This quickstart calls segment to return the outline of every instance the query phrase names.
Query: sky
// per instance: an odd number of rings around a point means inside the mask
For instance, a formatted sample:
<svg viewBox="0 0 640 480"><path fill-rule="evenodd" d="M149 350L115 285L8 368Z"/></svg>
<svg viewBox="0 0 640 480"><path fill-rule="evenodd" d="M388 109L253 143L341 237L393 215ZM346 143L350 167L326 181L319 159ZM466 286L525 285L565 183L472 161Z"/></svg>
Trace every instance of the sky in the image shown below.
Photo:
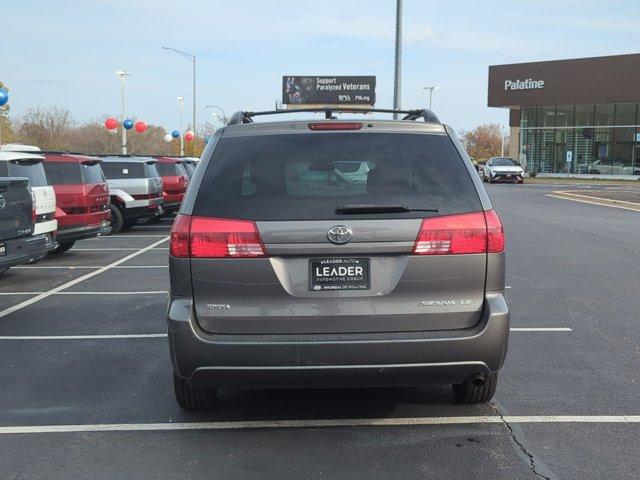
<svg viewBox="0 0 640 480"><path fill-rule="evenodd" d="M191 118L192 73L190 61L160 48L164 45L197 54L197 124L214 119L205 105L220 105L229 117L236 110L272 109L281 95L282 75L376 75L377 108L390 108L393 103L393 79L395 24L395 0L192 0L188 2L161 0L0 0L2 23L0 31L0 80L10 88L12 116L21 115L28 107L58 105L70 109L77 122L120 113L120 86L115 71L123 68L130 72L126 86L128 116L173 130L178 126L177 96L185 97L185 119ZM441 120L459 130L490 122L508 123L508 110L487 107L487 78L489 65L640 52L639 1L551 0L520 1L404 0L402 76L402 108L426 107L428 98L423 86L438 85L432 105Z"/></svg>

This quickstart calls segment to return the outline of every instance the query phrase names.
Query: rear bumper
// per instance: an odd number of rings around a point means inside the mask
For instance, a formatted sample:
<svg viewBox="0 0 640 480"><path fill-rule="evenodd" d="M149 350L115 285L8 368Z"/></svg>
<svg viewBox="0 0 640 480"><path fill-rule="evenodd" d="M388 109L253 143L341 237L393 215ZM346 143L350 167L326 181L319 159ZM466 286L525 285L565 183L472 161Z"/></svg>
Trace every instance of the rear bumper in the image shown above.
<svg viewBox="0 0 640 480"><path fill-rule="evenodd" d="M11 267L9 266L19 265L38 260L44 256L50 249L50 240L48 235L35 235L33 236L10 240L2 242L6 248L6 255L0 257L0 268Z"/></svg>
<svg viewBox="0 0 640 480"><path fill-rule="evenodd" d="M57 231L56 239L60 243L72 242L84 239L91 238L101 235L107 235L112 231L108 221L106 221L96 225L85 225L62 229Z"/></svg>
<svg viewBox="0 0 640 480"><path fill-rule="evenodd" d="M123 212L124 217L131 220L136 219L149 218L161 214L164 210L162 203L153 203L155 204L140 207L128 208L124 209Z"/></svg>
<svg viewBox="0 0 640 480"><path fill-rule="evenodd" d="M485 298L485 307L480 321L473 328L439 331L376 334L294 335L220 335L206 333L200 329L194 317L191 298L176 297L170 298L168 312L168 334L173 365L176 373L199 386L220 387L228 386L253 388L270 387L318 387L386 385L416 385L435 382L452 383L477 373L497 372L503 365L507 350L509 331L509 311L503 295L499 293L488 293Z"/></svg>

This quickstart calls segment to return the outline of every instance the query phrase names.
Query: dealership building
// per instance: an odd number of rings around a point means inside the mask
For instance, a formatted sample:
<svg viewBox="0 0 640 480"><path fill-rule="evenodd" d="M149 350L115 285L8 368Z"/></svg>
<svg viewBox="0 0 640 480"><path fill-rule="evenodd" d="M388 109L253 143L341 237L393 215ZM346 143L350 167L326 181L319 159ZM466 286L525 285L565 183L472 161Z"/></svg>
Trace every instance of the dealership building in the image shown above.
<svg viewBox="0 0 640 480"><path fill-rule="evenodd" d="M510 141L509 155L517 160L531 172L618 175L640 175L640 54L489 66L488 106L509 108Z"/></svg>

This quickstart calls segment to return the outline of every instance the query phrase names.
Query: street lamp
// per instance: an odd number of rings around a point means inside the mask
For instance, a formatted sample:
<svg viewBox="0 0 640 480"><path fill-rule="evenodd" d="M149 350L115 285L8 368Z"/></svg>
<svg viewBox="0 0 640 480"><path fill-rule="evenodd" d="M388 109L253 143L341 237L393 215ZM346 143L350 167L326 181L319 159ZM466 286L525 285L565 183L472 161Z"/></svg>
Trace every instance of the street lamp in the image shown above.
<svg viewBox="0 0 640 480"><path fill-rule="evenodd" d="M222 117L214 113L213 115L218 117L222 122L225 126L228 122L228 119L224 111L221 107L214 105L206 105L205 108L210 109L208 108L213 108L217 109L222 113Z"/></svg>
<svg viewBox="0 0 640 480"><path fill-rule="evenodd" d="M429 108L431 111L432 107L432 99L433 91L439 89L439 87L437 86L428 86L423 88L425 90L429 90Z"/></svg>
<svg viewBox="0 0 640 480"><path fill-rule="evenodd" d="M162 46L161 49L172 51L178 54L187 59L192 61L193 65L193 119L192 129L195 133L196 129L196 55L192 54L170 47Z"/></svg>
<svg viewBox="0 0 640 480"><path fill-rule="evenodd" d="M127 154L127 129L124 128L123 123L126 118L125 90L125 77L132 75L123 69L116 71L116 75L120 76L121 82L121 125L120 125L122 132L122 154L125 155Z"/></svg>
<svg viewBox="0 0 640 480"><path fill-rule="evenodd" d="M180 142L180 156L184 156L184 141L183 120L183 116L184 102L185 98L181 96L177 97L179 112L179 120Z"/></svg>

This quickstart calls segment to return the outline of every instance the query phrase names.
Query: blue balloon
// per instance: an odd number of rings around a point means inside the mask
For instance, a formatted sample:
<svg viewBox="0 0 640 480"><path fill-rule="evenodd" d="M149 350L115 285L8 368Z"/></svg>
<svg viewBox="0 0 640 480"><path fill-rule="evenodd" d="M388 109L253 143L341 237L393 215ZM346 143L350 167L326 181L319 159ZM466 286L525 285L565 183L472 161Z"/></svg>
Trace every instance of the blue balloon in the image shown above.
<svg viewBox="0 0 640 480"><path fill-rule="evenodd" d="M177 130L173 130L171 134L173 138L179 138L180 136L180 132Z"/></svg>
<svg viewBox="0 0 640 480"><path fill-rule="evenodd" d="M123 127L128 130L132 129L134 125L133 121L130 119L125 119L123 123Z"/></svg>
<svg viewBox="0 0 640 480"><path fill-rule="evenodd" d="M7 90L5 89L0 89L0 106L4 106L9 100L9 95Z"/></svg>

